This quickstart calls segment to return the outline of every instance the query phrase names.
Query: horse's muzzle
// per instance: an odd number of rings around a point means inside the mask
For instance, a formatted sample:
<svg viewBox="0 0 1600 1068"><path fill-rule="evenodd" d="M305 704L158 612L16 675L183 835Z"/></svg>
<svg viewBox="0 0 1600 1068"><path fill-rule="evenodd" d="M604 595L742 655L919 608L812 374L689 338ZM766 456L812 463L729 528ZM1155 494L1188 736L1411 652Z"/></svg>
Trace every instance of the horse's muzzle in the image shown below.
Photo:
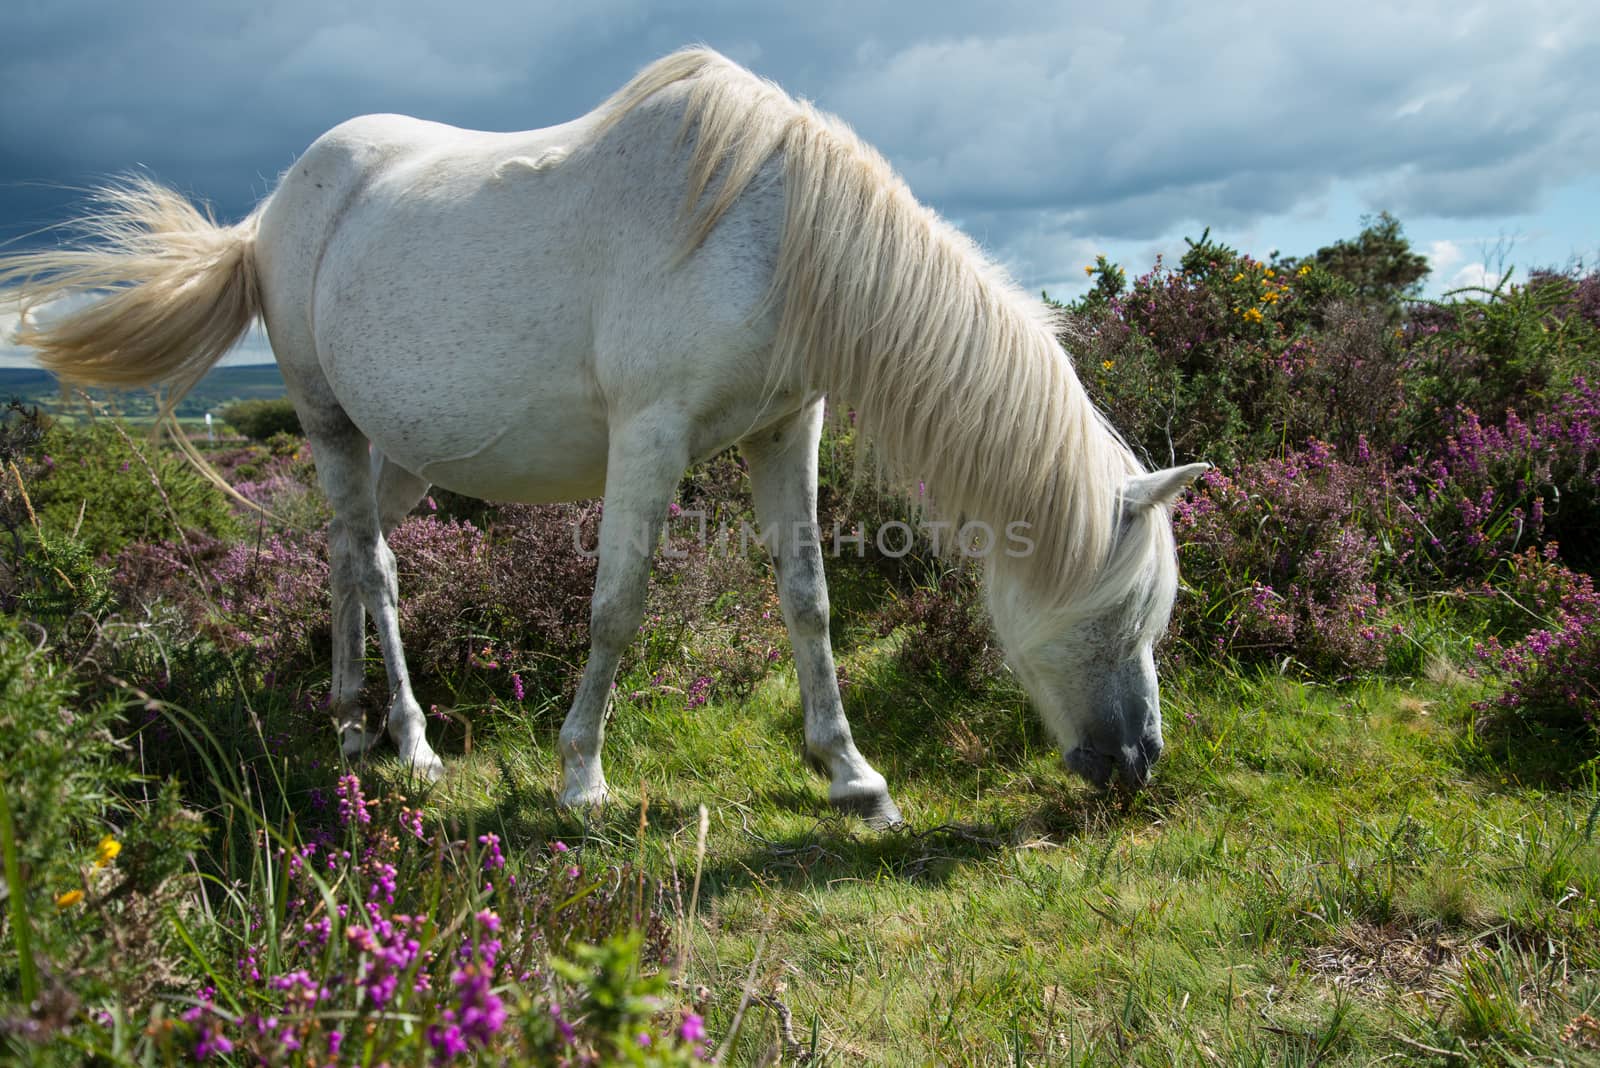
<svg viewBox="0 0 1600 1068"><path fill-rule="evenodd" d="M1082 745L1064 755L1064 764L1069 770L1087 779L1098 788L1104 789L1111 785L1114 777L1120 776L1120 787L1130 792L1138 792L1148 783L1152 769L1165 747L1159 738L1145 737L1136 745L1121 747L1119 752L1112 754Z"/></svg>

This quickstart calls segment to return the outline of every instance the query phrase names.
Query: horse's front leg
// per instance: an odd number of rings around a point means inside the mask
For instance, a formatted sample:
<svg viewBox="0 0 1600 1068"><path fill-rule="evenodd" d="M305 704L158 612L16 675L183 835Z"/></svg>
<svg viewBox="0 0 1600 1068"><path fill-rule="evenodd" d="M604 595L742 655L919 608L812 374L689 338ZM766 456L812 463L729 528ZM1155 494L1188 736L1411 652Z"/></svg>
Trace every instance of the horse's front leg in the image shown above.
<svg viewBox="0 0 1600 1068"><path fill-rule="evenodd" d="M670 501L687 463L687 437L677 425L642 417L611 432L603 513L599 530L598 565L590 618L591 652L572 707L560 731L558 749L565 774L561 805L571 808L600 806L608 796L601 760L605 720L620 656L636 634L642 618L653 552Z"/></svg>
<svg viewBox="0 0 1600 1068"><path fill-rule="evenodd" d="M782 609L794 652L803 708L806 754L830 779L829 800L834 807L859 815L874 827L885 828L901 822L901 814L888 792L885 780L857 750L842 704L829 635L829 603L816 520L817 458L823 413L820 401L788 420L739 442L749 464L755 507L763 538L773 555Z"/></svg>

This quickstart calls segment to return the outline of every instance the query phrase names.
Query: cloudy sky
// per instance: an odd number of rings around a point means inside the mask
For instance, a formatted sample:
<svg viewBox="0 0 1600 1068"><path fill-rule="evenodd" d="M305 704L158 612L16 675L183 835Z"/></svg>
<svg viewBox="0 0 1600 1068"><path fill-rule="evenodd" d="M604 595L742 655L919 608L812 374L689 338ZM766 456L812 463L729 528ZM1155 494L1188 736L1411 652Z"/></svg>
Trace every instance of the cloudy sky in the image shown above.
<svg viewBox="0 0 1600 1068"><path fill-rule="evenodd" d="M454 0L31 0L7 7L0 68L0 240L32 245L53 239L39 230L69 215L79 189L136 166L210 203L226 218L242 216L314 137L360 112L396 111L477 128L515 130L558 123L590 109L648 60L687 43L707 43L846 119L895 163L918 194L972 234L1027 285L1067 299L1085 287L1084 265L1102 252L1137 273L1205 228L1252 254L1303 253L1359 231L1362 214L1390 210L1433 264L1432 293L1509 268L1600 261L1600 30L1593 0L1475 3L1459 0L1365 3L1055 3L832 0L767 5L745 0ZM0 364L24 359L0 313ZM267 358L258 338L234 359Z"/></svg>

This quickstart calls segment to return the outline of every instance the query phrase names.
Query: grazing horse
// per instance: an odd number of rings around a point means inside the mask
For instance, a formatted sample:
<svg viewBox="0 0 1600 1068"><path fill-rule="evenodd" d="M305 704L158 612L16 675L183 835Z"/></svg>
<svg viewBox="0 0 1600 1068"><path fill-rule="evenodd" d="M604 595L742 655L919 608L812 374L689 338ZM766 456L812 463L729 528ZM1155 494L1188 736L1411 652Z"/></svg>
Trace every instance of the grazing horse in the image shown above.
<svg viewBox="0 0 1600 1068"><path fill-rule="evenodd" d="M1085 395L1047 310L909 192L885 161L842 124L708 49L687 49L653 63L593 112L563 125L515 134L472 131L395 115L354 118L318 138L246 220L221 227L172 190L138 179L103 191L83 245L0 257L0 282L18 283L25 309L72 292L94 291L96 301L43 321L25 314L21 340L65 380L103 385L167 384L169 408L261 317L332 507L333 705L348 756L375 743L359 712L366 613L374 620L391 693L386 727L403 761L430 778L442 774L409 680L398 626L396 568L385 536L434 484L479 498L548 503L604 494L589 660L559 737L566 807L603 803L602 739L617 661L639 627L654 545L687 465L737 443L748 463L758 522L771 552L803 699L805 751L830 779L829 802L880 824L900 819L884 779L857 750L836 683L815 502L824 395L851 411L889 474L923 482L940 515L996 533L985 559L987 600L1001 644L1074 772L1138 789L1163 748L1153 647L1168 623L1178 577L1167 507L1205 464L1147 473Z"/></svg>

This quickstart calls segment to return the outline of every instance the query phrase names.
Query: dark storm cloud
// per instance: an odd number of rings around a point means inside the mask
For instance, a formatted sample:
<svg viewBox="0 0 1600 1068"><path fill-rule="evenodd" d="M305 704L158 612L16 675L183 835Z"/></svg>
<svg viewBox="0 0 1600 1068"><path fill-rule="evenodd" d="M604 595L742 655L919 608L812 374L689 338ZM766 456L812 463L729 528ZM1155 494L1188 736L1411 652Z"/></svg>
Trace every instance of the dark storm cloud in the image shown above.
<svg viewBox="0 0 1600 1068"><path fill-rule="evenodd" d="M777 7L730 1L664 5L632 0L573 3L272 0L251 4L71 0L8 11L0 90L13 105L0 111L0 241L62 218L76 188L136 165L214 203L225 217L243 214L315 135L355 113L395 110L486 129L523 129L563 121L590 108L646 61L685 43L705 41L846 118L893 160L917 191L1023 270L1055 275L1043 242L1090 237L1148 240L1190 220L1242 224L1323 195L1331 181L1358 182L1377 208L1486 217L1536 204L1549 187L1600 171L1600 134L1588 84L1600 55L1596 22L1585 3L1349 5L847 3L837 0Z"/></svg>
<svg viewBox="0 0 1600 1068"><path fill-rule="evenodd" d="M1496 214L1524 207L1544 186L1600 169L1600 141L1584 86L1600 54L1594 22L1573 7L1548 13L1422 5L1361 15L1302 11L1263 18L1254 4L1229 19L1214 5L1195 5L1164 21L1152 10L1093 26L1064 24L1042 31L916 44L901 49L871 69L847 72L832 96L860 129L898 160L916 189L955 212L1069 211L1086 233L1144 239L1207 209L1258 216L1282 210L1295 198L1295 181L1404 179L1383 185L1408 205L1437 213Z"/></svg>

